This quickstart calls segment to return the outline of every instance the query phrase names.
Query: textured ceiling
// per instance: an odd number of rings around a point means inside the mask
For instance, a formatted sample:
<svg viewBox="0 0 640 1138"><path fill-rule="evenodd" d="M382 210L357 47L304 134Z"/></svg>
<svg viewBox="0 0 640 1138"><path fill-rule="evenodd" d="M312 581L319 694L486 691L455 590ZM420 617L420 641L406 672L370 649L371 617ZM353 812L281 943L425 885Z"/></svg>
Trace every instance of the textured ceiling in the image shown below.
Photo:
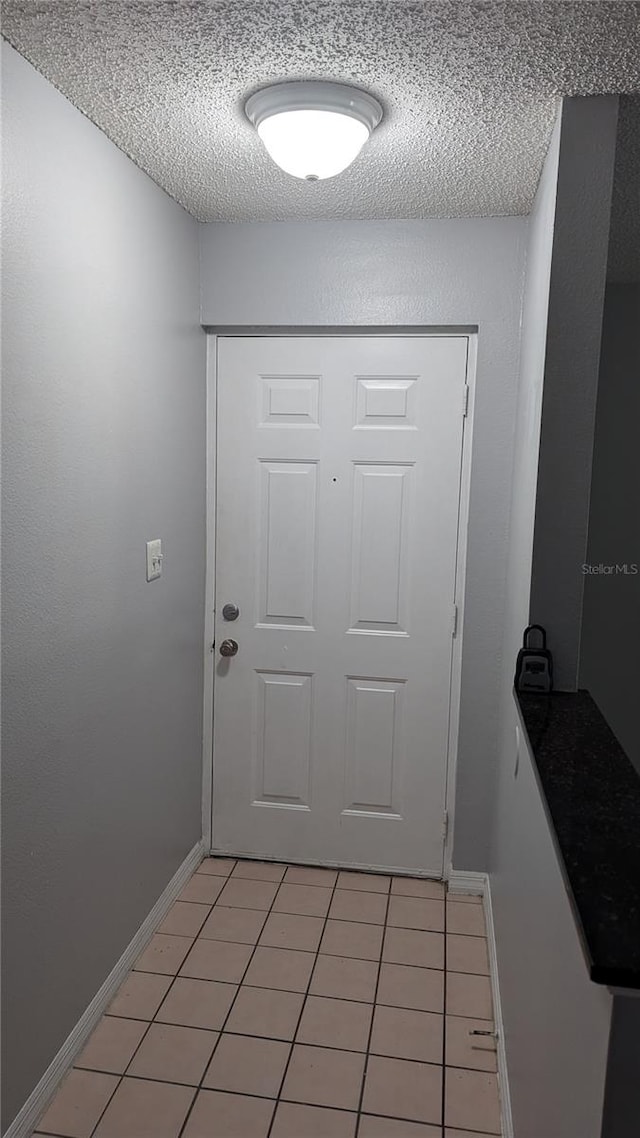
<svg viewBox="0 0 640 1138"><path fill-rule="evenodd" d="M640 3L472 2L416 2L412 0L141 0L4 0L3 35L146 172L199 220L430 217L527 214L535 191L558 96L640 91ZM329 78L361 85L378 97L386 110L384 120L354 165L337 179L316 183L297 182L281 172L270 162L242 110L245 96L268 82L304 78Z"/></svg>

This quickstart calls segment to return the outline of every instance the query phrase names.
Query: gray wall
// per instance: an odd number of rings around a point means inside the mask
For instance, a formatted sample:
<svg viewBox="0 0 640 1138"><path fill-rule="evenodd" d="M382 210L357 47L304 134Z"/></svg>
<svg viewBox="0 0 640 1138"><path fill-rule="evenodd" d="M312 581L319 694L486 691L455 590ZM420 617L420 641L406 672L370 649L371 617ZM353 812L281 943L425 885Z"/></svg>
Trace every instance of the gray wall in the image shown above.
<svg viewBox="0 0 640 1138"><path fill-rule="evenodd" d="M637 712L638 642L640 635L640 475L638 471L638 425L640 421L640 340L637 333L640 316L640 284L609 284L606 290L597 406L589 520L589 537L586 561L590 566L627 567L627 571L590 574L585 577L579 684L590 691L623 747L640 772L640 723Z"/></svg>
<svg viewBox="0 0 640 1138"><path fill-rule="evenodd" d="M477 383L470 511L459 758L456 800L454 866L474 870L486 868L494 785L509 505L526 220L513 218L484 220L212 224L201 226L202 319L205 324L218 327L424 326L477 325L479 329Z"/></svg>
<svg viewBox="0 0 640 1138"><path fill-rule="evenodd" d="M517 748L515 730L519 720L514 708L510 744L503 748L504 769L499 802L504 819L491 880L500 988L514 1132L517 1138L600 1138L607 1067L612 998L607 989L590 981L579 937L526 741L522 737Z"/></svg>
<svg viewBox="0 0 640 1138"><path fill-rule="evenodd" d="M16 53L3 44L4 263L3 268L4 473L3 928L3 1124L14 1116L201 832L201 739L204 577L205 393L205 338L198 321L197 225ZM163 538L166 575L150 585L145 582L145 540Z"/></svg>
<svg viewBox="0 0 640 1138"><path fill-rule="evenodd" d="M640 999L635 992L632 996L616 995L613 1002L612 1020L606 1084L602 1138L637 1138L640 1121L640 1047L638 1043L640 1036Z"/></svg>
<svg viewBox="0 0 640 1138"><path fill-rule="evenodd" d="M586 558L590 485L603 304L606 274L617 123L617 96L564 99L556 220L554 234L534 539L530 618L546 627L554 658L554 685L560 690L576 690L584 582L581 567Z"/></svg>
<svg viewBox="0 0 640 1138"><path fill-rule="evenodd" d="M543 381L546 389L548 367L557 368L558 356L548 359L552 333L563 330L557 306L565 300L553 285L564 269L555 258L572 253L556 239L556 217L567 219L576 187L558 177L558 167L571 156L576 162L573 101L566 99L549 150L529 224L514 467L511 476L512 494L505 615L498 784L493 818L490 875L514 1133L520 1138L600 1138L611 1006L609 993L590 981L550 831L525 741L516 744L516 729L522 728L512 692L515 658L529 614ZM565 428L564 447L571 451L575 443L573 431ZM599 111L592 100L582 100L585 110Z"/></svg>

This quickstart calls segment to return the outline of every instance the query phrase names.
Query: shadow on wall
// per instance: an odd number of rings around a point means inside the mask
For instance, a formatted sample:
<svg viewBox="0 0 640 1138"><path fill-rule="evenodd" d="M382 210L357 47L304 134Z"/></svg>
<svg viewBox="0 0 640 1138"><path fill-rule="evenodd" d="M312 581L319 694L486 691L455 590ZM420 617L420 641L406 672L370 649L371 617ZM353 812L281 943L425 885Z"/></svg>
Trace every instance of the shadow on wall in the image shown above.
<svg viewBox="0 0 640 1138"><path fill-rule="evenodd" d="M620 99L607 276L594 443L587 556L585 565L580 567L585 576L580 665L580 686L588 689L639 773L640 769L640 721L637 714L638 640L640 633L640 471L638 467L638 424L640 420L640 341L637 330L640 313L640 96Z"/></svg>

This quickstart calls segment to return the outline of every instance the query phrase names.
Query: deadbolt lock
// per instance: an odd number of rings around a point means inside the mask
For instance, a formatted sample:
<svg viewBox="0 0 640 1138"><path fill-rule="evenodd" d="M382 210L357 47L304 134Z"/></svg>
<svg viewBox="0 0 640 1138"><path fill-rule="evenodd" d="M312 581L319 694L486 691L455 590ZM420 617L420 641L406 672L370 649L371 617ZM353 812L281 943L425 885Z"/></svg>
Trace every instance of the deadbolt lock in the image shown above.
<svg viewBox="0 0 640 1138"><path fill-rule="evenodd" d="M226 621L234 621L238 619L240 610L236 604L232 603L228 603L223 606L222 613L223 619Z"/></svg>

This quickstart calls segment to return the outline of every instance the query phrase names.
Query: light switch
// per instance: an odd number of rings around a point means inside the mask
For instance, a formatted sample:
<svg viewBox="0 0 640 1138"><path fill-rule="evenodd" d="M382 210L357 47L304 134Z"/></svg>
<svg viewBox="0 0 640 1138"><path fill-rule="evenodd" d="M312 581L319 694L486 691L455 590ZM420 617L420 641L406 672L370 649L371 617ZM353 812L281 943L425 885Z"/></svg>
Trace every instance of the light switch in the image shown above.
<svg viewBox="0 0 640 1138"><path fill-rule="evenodd" d="M147 581L151 581L162 576L162 565L163 559L161 538L146 543L146 555Z"/></svg>

